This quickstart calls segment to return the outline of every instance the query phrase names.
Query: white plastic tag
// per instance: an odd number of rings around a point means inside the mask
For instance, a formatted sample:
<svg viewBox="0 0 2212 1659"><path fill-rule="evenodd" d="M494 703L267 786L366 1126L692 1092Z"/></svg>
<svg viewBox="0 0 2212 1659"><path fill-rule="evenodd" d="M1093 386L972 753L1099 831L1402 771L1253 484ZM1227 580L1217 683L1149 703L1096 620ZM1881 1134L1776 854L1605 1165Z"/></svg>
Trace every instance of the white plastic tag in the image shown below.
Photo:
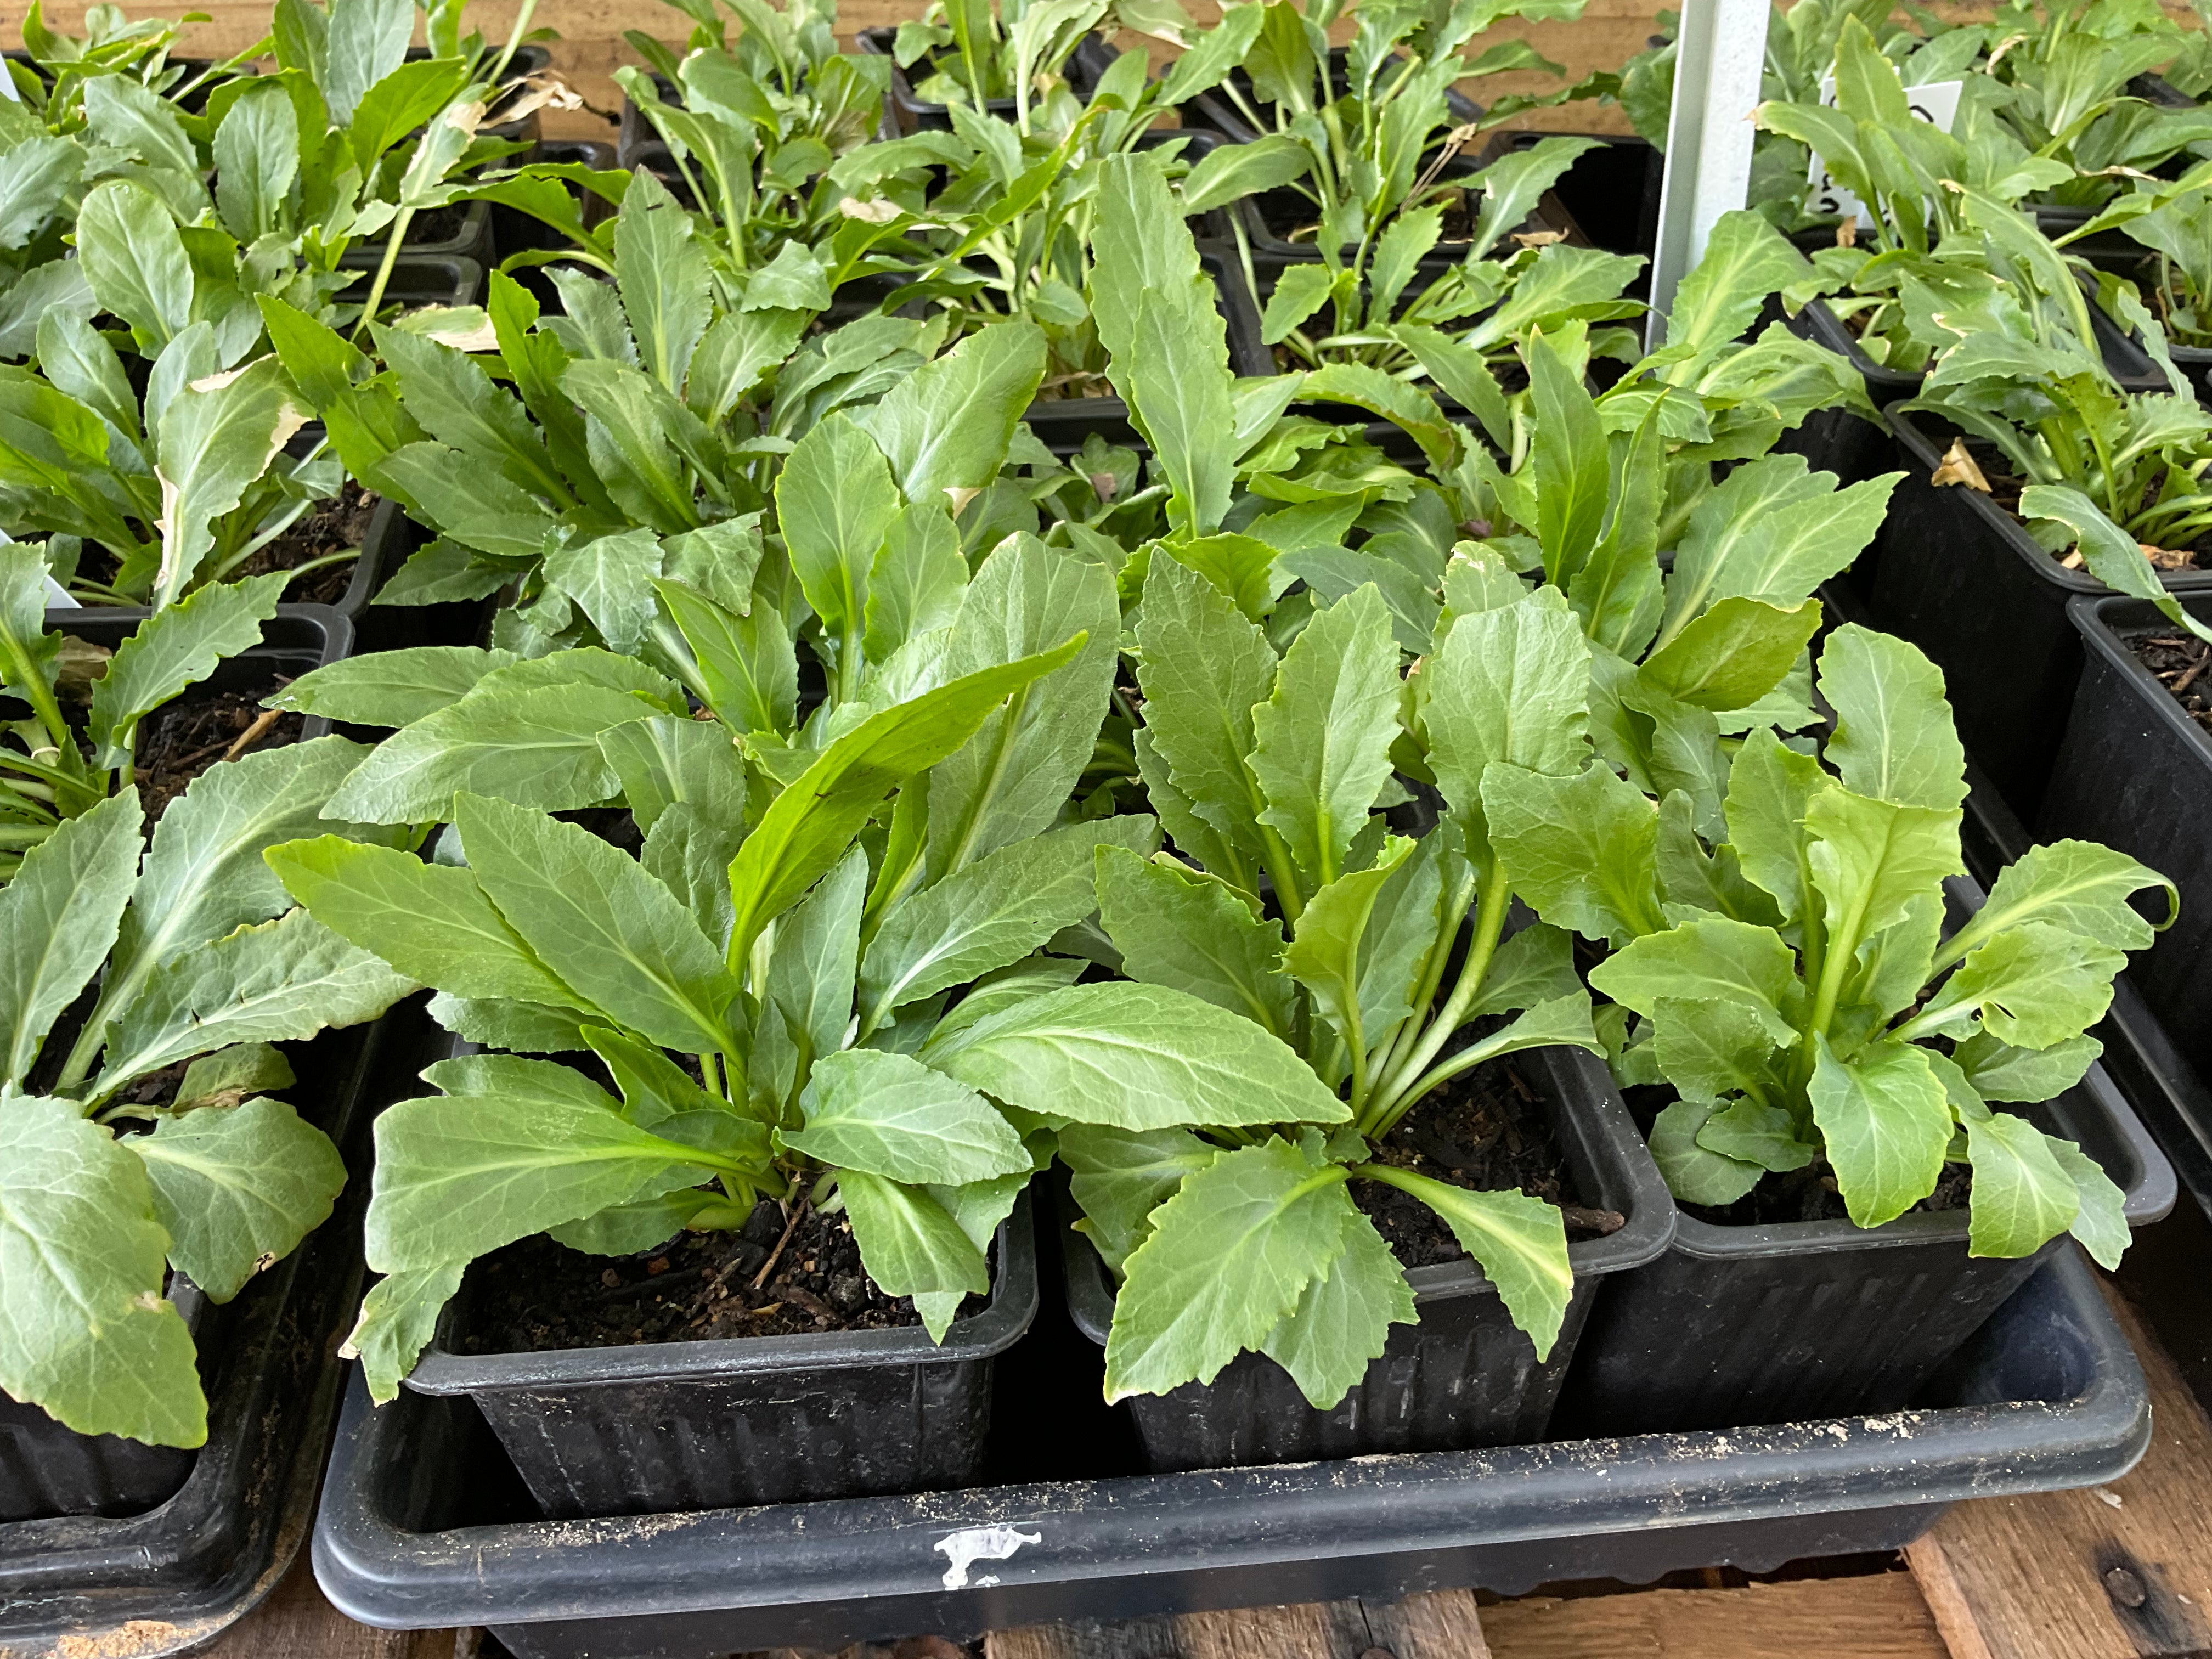
<svg viewBox="0 0 2212 1659"><path fill-rule="evenodd" d="M1836 183L1828 174L1818 154L1814 155L1808 175L1811 191L1807 210L1815 216L1855 216L1859 225L1871 230L1875 222L1871 213L1853 192ZM1907 102L1915 118L1929 122L1943 132L1951 131L1965 82L1957 79L1905 88ZM1833 76L1825 76L1820 83L1820 101L1824 106L1835 107L1837 97Z"/></svg>

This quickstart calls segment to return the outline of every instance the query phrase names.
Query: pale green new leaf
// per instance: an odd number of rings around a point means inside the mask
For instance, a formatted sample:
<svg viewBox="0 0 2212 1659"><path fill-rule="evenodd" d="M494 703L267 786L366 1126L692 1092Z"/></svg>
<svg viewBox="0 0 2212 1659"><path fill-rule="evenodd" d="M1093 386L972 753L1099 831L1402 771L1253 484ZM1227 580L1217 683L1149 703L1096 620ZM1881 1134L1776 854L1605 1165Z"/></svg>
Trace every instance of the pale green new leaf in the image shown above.
<svg viewBox="0 0 2212 1659"><path fill-rule="evenodd" d="M903 1054L870 1049L847 1049L817 1060L801 1100L805 1127L781 1133L782 1144L836 1170L857 1170L907 1184L957 1186L1029 1170L1032 1162L1018 1133L982 1096Z"/></svg>
<svg viewBox="0 0 2212 1659"><path fill-rule="evenodd" d="M301 1121L291 1106L264 1096L229 1107L208 1107L161 1120L152 1134L131 1136L123 1143L144 1162L153 1189L155 1217L170 1235L169 1259L216 1302L228 1302L264 1267L282 1259L328 1217L346 1178L345 1164L325 1134Z"/></svg>
<svg viewBox="0 0 2212 1659"><path fill-rule="evenodd" d="M1387 1348L1391 1325L1418 1323L1413 1291L1391 1249L1364 1215L1344 1223L1341 1251L1323 1273L1308 1283L1294 1310L1265 1339L1261 1349L1289 1372L1310 1405L1320 1411L1334 1411Z"/></svg>
<svg viewBox="0 0 2212 1659"><path fill-rule="evenodd" d="M1934 1073L1927 1051L1910 1044L1877 1042L1849 1063L1837 1059L1824 1036L1815 1036L1815 1066L1807 1090L1813 1112L1851 1221L1866 1229L1893 1220L1935 1189L1952 1136L1952 1113L1943 1085Z"/></svg>

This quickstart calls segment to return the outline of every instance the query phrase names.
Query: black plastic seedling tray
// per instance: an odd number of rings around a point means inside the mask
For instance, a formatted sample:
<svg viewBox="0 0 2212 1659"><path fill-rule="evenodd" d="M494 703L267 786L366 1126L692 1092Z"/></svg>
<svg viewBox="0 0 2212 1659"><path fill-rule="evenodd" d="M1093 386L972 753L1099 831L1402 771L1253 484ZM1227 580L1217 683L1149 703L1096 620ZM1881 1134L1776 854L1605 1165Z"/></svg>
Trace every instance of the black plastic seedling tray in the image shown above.
<svg viewBox="0 0 2212 1659"><path fill-rule="evenodd" d="M1516 1595L1553 1579L1609 1577L1642 1583L1678 1568L1727 1563L1760 1571L1803 1556L1901 1547L1958 1500L2102 1484L2130 1468L2149 1443L2145 1380L2083 1260L2069 1249L2014 1297L1937 1378L1915 1408L1884 1416L1732 1431L1152 1476L1120 1472L942 1493L590 1521L537 1521L481 1420L465 1402L410 1395L374 1409L356 1376L342 1420L313 1544L319 1583L351 1618L393 1629L486 1626L520 1659L694 1659L784 1645L832 1651L852 1642L933 1632L960 1638L1021 1625L1478 1586ZM1109 1444L1076 1410L1057 1436L1056 1455L1096 1468Z"/></svg>

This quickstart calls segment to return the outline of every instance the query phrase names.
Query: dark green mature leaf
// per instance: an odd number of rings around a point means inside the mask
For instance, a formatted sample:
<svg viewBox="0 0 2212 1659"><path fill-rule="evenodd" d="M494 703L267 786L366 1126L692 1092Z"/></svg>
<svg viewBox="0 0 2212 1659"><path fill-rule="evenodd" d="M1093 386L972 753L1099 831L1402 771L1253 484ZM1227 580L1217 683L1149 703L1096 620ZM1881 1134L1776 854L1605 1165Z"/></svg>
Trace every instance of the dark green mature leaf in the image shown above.
<svg viewBox="0 0 2212 1659"><path fill-rule="evenodd" d="M651 172L633 172L612 231L618 288L643 370L672 392L681 392L694 354L712 314L711 274L706 252L696 239L691 217Z"/></svg>
<svg viewBox="0 0 2212 1659"><path fill-rule="evenodd" d="M981 1249L931 1191L920 1189L856 1170L840 1175L839 1189L868 1274L885 1292L920 1297L951 1294L956 1306L958 1294L988 1291L991 1281ZM932 1337L939 1340L950 1322L950 1311L940 1304L930 1310L937 1317Z"/></svg>
<svg viewBox="0 0 2212 1659"><path fill-rule="evenodd" d="M1047 352L1043 334L1034 324L1017 320L980 331L909 374L874 404L854 416L890 461L894 477L908 502L945 501L957 508L997 476L1017 425L1033 398L1046 371Z"/></svg>
<svg viewBox="0 0 2212 1659"><path fill-rule="evenodd" d="M153 1189L156 1218L170 1235L169 1260L217 1302L229 1301L260 1268L284 1257L328 1217L347 1176L344 1164L325 1134L302 1121L289 1104L262 1097L234 1106L205 1108L161 1120L153 1134L131 1137L124 1143L145 1163Z"/></svg>
<svg viewBox="0 0 2212 1659"><path fill-rule="evenodd" d="M1443 1218L1463 1249L1477 1261L1504 1300L1516 1324L1531 1338L1539 1361L1547 1358L1557 1340L1573 1287L1562 1214L1557 1206L1517 1191L1476 1191L1383 1164L1370 1164L1362 1171L1417 1197Z"/></svg>
<svg viewBox="0 0 2212 1659"><path fill-rule="evenodd" d="M267 705L353 724L392 727L404 726L466 696L486 674L519 660L512 651L472 647L430 646L410 647L350 658L312 670L266 699Z"/></svg>
<svg viewBox="0 0 2212 1659"><path fill-rule="evenodd" d="M1285 942L1280 924L1255 915L1244 899L1220 881L1195 874L1165 857L1148 860L1129 848L1101 848L1097 854L1096 878L1101 923L1122 956L1122 969L1130 978L1184 992L1254 1021L1285 1042L1292 1036L1296 994L1283 969Z"/></svg>
<svg viewBox="0 0 2212 1659"><path fill-rule="evenodd" d="M1723 712L1747 708L1773 690L1798 659L1823 618L1820 603L1810 599L1787 610L1758 600L1733 597L1722 600L1696 617L1641 666L1642 679L1692 707Z"/></svg>
<svg viewBox="0 0 2212 1659"><path fill-rule="evenodd" d="M264 860L293 898L332 933L373 953L410 978L458 997L586 1008L586 1001L539 959L485 895L474 872L465 867L429 863L398 848L359 845L336 836L269 847Z"/></svg>
<svg viewBox="0 0 2212 1659"><path fill-rule="evenodd" d="M142 351L157 353L191 323L192 271L183 243L169 210L152 191L132 180L116 178L88 192L79 213L76 232L79 264L101 307L129 323Z"/></svg>
<svg viewBox="0 0 2212 1659"><path fill-rule="evenodd" d="M650 1133L622 1117L613 1099L567 1065L482 1054L434 1065L423 1075L446 1094L400 1102L384 1111L375 1125L377 1181L365 1222L365 1250L372 1267L389 1273L464 1262L510 1242L613 1206L700 1183L713 1174L698 1150Z"/></svg>
<svg viewBox="0 0 2212 1659"><path fill-rule="evenodd" d="M458 1291L466 1262L457 1261L386 1275L366 1293L358 1320L340 1351L341 1357L360 1358L371 1399L378 1404L387 1404L398 1395L400 1381L413 1367L422 1347L431 1340L443 1307Z"/></svg>
<svg viewBox="0 0 2212 1659"><path fill-rule="evenodd" d="M1267 1338L1261 1349L1289 1372L1310 1405L1320 1410L1333 1410L1364 1376L1370 1364L1386 1351L1390 1325L1418 1323L1413 1292L1392 1250L1369 1220L1361 1216L1345 1224L1341 1251L1322 1275L1308 1283L1295 1309Z"/></svg>
<svg viewBox="0 0 2212 1659"><path fill-rule="evenodd" d="M1152 1213L1153 1231L1129 1258L1108 1344L1106 1391L1109 1401L1137 1394L1163 1394L1187 1382L1210 1382L1240 1351L1260 1347L1296 1308L1311 1282L1328 1273L1344 1252L1346 1231L1366 1224L1350 1202L1340 1170L1316 1165L1299 1148L1273 1139L1223 1155L1185 1177L1177 1193Z"/></svg>
<svg viewBox="0 0 2212 1659"><path fill-rule="evenodd" d="M775 484L779 520L793 572L829 636L848 652L864 629L870 594L869 575L902 504L888 464L873 440L839 410L807 432L787 459Z"/></svg>
<svg viewBox="0 0 2212 1659"><path fill-rule="evenodd" d="M2111 588L2153 603L2171 622L2203 638L2212 639L2212 633L2172 595L2134 538L2118 526L2082 492L2069 486L2034 483L2022 492L2019 510L2027 520L2059 522L2075 532L2077 546L2090 573Z"/></svg>
<svg viewBox="0 0 2212 1659"><path fill-rule="evenodd" d="M667 1048L690 1052L738 1052L727 1013L739 990L714 945L670 890L629 856L580 827L495 799L463 793L455 801L454 819L472 869L502 918L554 973L623 1027Z"/></svg>
<svg viewBox="0 0 2212 1659"><path fill-rule="evenodd" d="M842 856L851 839L894 787L908 777L935 765L967 742L1006 696L1073 659L1085 641L1079 636L1052 649L964 676L894 708L878 712L836 740L773 801L729 866L734 920L727 956L741 961L762 928L796 900Z"/></svg>
<svg viewBox="0 0 2212 1659"><path fill-rule="evenodd" d="M1481 799L1491 842L1516 890L1548 922L1622 946L1664 926L1656 889L1656 863L1658 818L1651 801L1601 761L1593 761L1573 778L1553 777L1509 764L1492 763L1482 775Z"/></svg>
<svg viewBox="0 0 2212 1659"><path fill-rule="evenodd" d="M892 1010L1023 957L1096 908L1095 860L1102 848L1126 849L1133 855L1150 853L1158 843L1158 825L1149 817L1127 816L1071 825L1000 848L890 908L860 966L859 994L860 1028L864 1034L881 1027Z"/></svg>
<svg viewBox="0 0 2212 1659"><path fill-rule="evenodd" d="M1250 1021L1172 988L1131 982L1074 986L1008 1007L921 1051L923 1061L1012 1105L1046 1115L1134 1130L1186 1126L1345 1121L1351 1114L1290 1048Z"/></svg>
<svg viewBox="0 0 2212 1659"><path fill-rule="evenodd" d="M167 1237L155 1218L152 1193L143 1165L71 1103L39 1097L15 1097L0 1103L0 1388L18 1400L35 1403L80 1434L114 1433L164 1445L198 1446L207 1438L206 1405L198 1381L192 1339L173 1304L162 1297Z"/></svg>
<svg viewBox="0 0 2212 1659"><path fill-rule="evenodd" d="M1661 1111L1648 1139L1650 1150L1671 1193L1682 1202L1718 1206L1731 1204L1748 1194L1766 1172L1762 1165L1734 1158L1704 1146L1699 1138L1705 1127L1721 1109L1717 1101L1686 1098L1676 1101Z"/></svg>

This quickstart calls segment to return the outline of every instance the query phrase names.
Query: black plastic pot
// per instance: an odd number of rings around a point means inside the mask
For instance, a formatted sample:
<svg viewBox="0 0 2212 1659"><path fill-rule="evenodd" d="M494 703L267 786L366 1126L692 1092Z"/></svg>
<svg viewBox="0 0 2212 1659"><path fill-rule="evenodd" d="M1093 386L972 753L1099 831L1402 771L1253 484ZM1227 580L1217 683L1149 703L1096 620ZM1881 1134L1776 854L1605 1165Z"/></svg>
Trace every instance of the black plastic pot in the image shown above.
<svg viewBox="0 0 2212 1659"><path fill-rule="evenodd" d="M2176 628L2147 602L2116 598L2075 600L2068 617L2087 647L2084 667L2036 828L2040 839L2075 836L2112 845L2160 871L2179 886L2182 902L2179 918L2130 968L2130 977L2187 1059L2200 1069L2212 1062L2212 846L2204 831L2212 805L2212 739L2135 655L2129 641L2147 633L2174 634ZM2198 591L2184 602L2199 617L2212 616L2212 594Z"/></svg>
<svg viewBox="0 0 2212 1659"><path fill-rule="evenodd" d="M1886 1417L1741 1431L1372 1458L1261 1469L1037 1481L961 1492L612 1520L586 1526L532 1518L496 1447L464 1401L411 1396L375 1410L356 1379L334 1453L313 1545L318 1581L343 1613L386 1628L487 1626L518 1659L574 1659L616 1653L684 1659L787 1646L823 1650L932 1631L964 1640L988 1629L1358 1596L1395 1600L1423 1589L1469 1585L1518 1595L1547 1581L1607 1577L1643 1583L1674 1569L1729 1563L1759 1571L1803 1556L1897 1548L1922 1534L1954 1500L2100 1484L2131 1468L2149 1442L2148 1397L2142 1375L2081 1258L2066 1253L2006 1305L1912 1411ZM955 1571L945 1545L985 1527L1006 1554Z"/></svg>
<svg viewBox="0 0 2212 1659"><path fill-rule="evenodd" d="M992 1297L984 1310L955 1321L939 1345L920 1328L526 1352L467 1354L449 1346L469 1319L466 1283L405 1385L420 1395L468 1397L493 1428L544 1513L558 1519L817 1500L958 1486L978 1474L991 1413L993 1358L1019 1339L1036 1315L1037 1288L1030 1209L1025 1199L998 1233Z"/></svg>
<svg viewBox="0 0 2212 1659"><path fill-rule="evenodd" d="M2026 821L2034 822L2083 664L2081 637L2065 615L2068 601L2110 591L2084 571L2069 570L2029 538L2022 525L1979 492L1963 486L1936 487L1929 481L1944 449L1920 424L1926 417L1891 410L1886 413L1905 475L1893 498L1869 598L1875 624L1911 640L1942 669L1960 737L1993 783ZM2212 571L2165 573L2166 584L2178 594L2212 591Z"/></svg>
<svg viewBox="0 0 2212 1659"><path fill-rule="evenodd" d="M67 1429L40 1407L0 1393L0 1523L65 1516L122 1517L141 1514L167 1500L185 1483L198 1455L195 1449L153 1445L115 1435L86 1435ZM206 1334L210 1304L197 1285L180 1277L173 1282L168 1296L198 1344Z"/></svg>
<svg viewBox="0 0 2212 1659"><path fill-rule="evenodd" d="M402 245L402 259L455 258L471 260L486 267L496 263L497 254L489 204L479 200L460 204L461 222L452 234L434 240L414 236ZM349 259L356 255L368 257L366 268L373 270L380 261L387 239L365 240L349 251Z"/></svg>
<svg viewBox="0 0 2212 1659"><path fill-rule="evenodd" d="M885 106L884 136L892 137L922 130L951 131L952 125L947 105L916 99L907 71L894 63ZM863 54L893 57L896 32L896 26L879 26L861 29L854 35L857 50ZM1079 94L1085 94L1091 82L1081 73L1085 47L1103 46L1094 33L1087 35L1063 65L1062 74ZM990 115L1011 122L1018 118L1018 102L1011 97L985 100L984 108Z"/></svg>
<svg viewBox="0 0 2212 1659"><path fill-rule="evenodd" d="M201 1647L256 1605L281 1580L309 1525L346 1368L335 1353L360 1295L359 1214L366 1198L367 1126L377 1106L400 1095L422 1062L410 1033L428 1018L413 1001L380 1021L292 1048L298 1083L286 1096L337 1142L355 1175L332 1217L289 1257L254 1279L232 1304L207 1309L198 1337L210 1415L208 1443L185 1457L185 1476L134 1515L76 1513L0 1523L0 1650L22 1659L68 1659L88 1653L172 1654Z"/></svg>
<svg viewBox="0 0 2212 1659"><path fill-rule="evenodd" d="M403 250L395 262L385 291L384 304L398 304L409 310L426 307L454 307L481 303L484 291L484 266L476 259L453 256L416 254ZM382 250L355 248L340 257L339 270L363 272L340 292L343 298L365 304L376 268L381 264Z"/></svg>
<svg viewBox="0 0 2212 1659"><path fill-rule="evenodd" d="M1513 131L1496 134L1483 160L1485 165L1510 153L1531 149L1546 138L1559 136L1599 139L1599 147L1582 153L1555 184L1553 192L1591 244L1610 252L1650 257L1655 251L1664 155L1643 138L1609 134L1565 134L1545 131ZM1629 291L1638 298L1648 293L1648 268Z"/></svg>
<svg viewBox="0 0 2212 1659"><path fill-rule="evenodd" d="M1147 1468L1156 1473L1524 1443L1541 1438L1591 1307L1605 1279L1648 1264L1667 1249L1674 1205L1601 1061L1581 1050L1547 1048L1528 1057L1540 1071L1549 1124L1585 1204L1624 1214L1626 1224L1608 1236L1570 1245L1576 1288L1551 1357L1539 1363L1529 1338L1514 1326L1486 1276L1469 1260L1407 1270L1419 1322L1392 1327L1388 1351L1336 1408L1324 1413L1309 1405L1286 1371L1263 1354L1242 1353L1210 1384L1188 1383L1167 1395L1129 1401ZM1113 1316L1115 1291L1100 1257L1079 1234L1064 1234L1068 1309L1082 1333L1103 1348Z"/></svg>
<svg viewBox="0 0 2212 1659"><path fill-rule="evenodd" d="M2063 1235L2027 1258L1996 1259L1969 1256L1966 1211L1909 1214L1869 1231L1845 1220L1723 1227L1680 1214L1671 1249L1656 1262L1609 1279L1587 1329L1559 1414L1563 1431L1595 1436L1729 1428L1900 1408L1918 1396L1928 1379L2042 1267L2075 1248ZM2155 1221L2170 1211L2177 1192L2172 1168L2100 1066L2079 1086L2027 1114L2045 1130L2076 1142L2122 1188L2131 1226Z"/></svg>

